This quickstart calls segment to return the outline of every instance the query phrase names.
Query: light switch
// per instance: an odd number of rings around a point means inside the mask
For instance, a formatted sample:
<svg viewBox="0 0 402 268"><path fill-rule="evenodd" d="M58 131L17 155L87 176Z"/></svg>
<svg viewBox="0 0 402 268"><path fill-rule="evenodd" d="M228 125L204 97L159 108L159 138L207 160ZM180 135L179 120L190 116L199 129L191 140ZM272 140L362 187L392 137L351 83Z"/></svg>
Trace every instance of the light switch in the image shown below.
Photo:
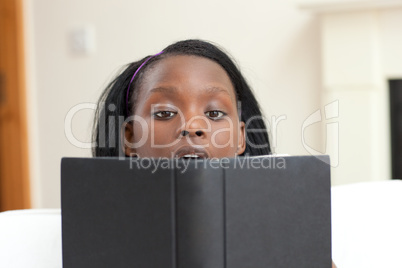
<svg viewBox="0 0 402 268"><path fill-rule="evenodd" d="M73 29L70 34L69 39L69 43L70 49L73 54L80 55L87 55L94 54L96 49L96 44L95 31L94 27L88 26L81 26L83 27L78 27Z"/></svg>

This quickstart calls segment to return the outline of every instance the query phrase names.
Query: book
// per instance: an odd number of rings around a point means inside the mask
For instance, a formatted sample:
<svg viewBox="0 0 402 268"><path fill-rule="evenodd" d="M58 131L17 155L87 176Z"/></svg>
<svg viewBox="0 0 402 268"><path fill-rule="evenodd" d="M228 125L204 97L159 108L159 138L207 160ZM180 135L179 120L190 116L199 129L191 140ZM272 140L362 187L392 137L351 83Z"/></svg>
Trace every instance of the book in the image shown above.
<svg viewBox="0 0 402 268"><path fill-rule="evenodd" d="M331 267L331 218L330 195L330 172L328 156L297 156L275 157L270 156L253 158L241 157L229 159L170 159L62 158L61 171L63 267L105 267L202 268Z"/></svg>

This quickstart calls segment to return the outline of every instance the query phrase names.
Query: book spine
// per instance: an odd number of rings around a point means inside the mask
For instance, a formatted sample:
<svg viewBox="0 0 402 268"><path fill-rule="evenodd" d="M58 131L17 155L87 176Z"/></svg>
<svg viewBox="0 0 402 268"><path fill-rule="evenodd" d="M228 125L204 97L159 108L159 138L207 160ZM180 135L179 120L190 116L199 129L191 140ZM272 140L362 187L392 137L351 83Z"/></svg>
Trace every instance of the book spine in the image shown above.
<svg viewBox="0 0 402 268"><path fill-rule="evenodd" d="M185 171L177 169L175 173L176 187L176 248L177 268L184 268L192 267L196 268L225 267L225 232L224 207L225 203L224 190L224 175L222 169L207 169L196 165L194 161Z"/></svg>

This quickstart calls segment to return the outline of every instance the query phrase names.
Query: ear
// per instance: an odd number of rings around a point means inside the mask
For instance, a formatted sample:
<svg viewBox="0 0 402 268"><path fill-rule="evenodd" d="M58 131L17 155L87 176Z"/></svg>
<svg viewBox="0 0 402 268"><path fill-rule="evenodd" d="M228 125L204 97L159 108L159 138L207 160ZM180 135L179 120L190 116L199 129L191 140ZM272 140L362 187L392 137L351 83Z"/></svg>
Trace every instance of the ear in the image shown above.
<svg viewBox="0 0 402 268"><path fill-rule="evenodd" d="M123 149L126 156L131 156L131 155L136 153L135 149L130 146L134 141L134 132L133 125L131 122L127 122L124 127L124 139L123 144L124 148Z"/></svg>
<svg viewBox="0 0 402 268"><path fill-rule="evenodd" d="M245 128L245 124L242 120L239 125L239 135L238 142L237 155L239 155L243 154L246 148L246 137Z"/></svg>

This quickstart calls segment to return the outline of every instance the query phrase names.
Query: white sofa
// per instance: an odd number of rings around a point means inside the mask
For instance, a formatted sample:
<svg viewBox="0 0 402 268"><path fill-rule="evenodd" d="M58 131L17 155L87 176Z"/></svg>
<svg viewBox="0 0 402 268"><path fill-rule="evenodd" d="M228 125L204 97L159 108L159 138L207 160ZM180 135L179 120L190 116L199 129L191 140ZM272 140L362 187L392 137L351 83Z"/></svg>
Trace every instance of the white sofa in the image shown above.
<svg viewBox="0 0 402 268"><path fill-rule="evenodd" d="M60 209L31 209L29 210L21 210L9 211L0 213L0 268L62 268L61 232L61 217Z"/></svg>
<svg viewBox="0 0 402 268"><path fill-rule="evenodd" d="M333 259L338 268L402 268L402 181L398 180L384 181L337 186L332 188L332 249Z"/></svg>
<svg viewBox="0 0 402 268"><path fill-rule="evenodd" d="M332 233L333 259L338 268L402 268L402 181L383 181L332 187ZM0 213L0 267L15 268L55 268L62 267L61 242L61 223L60 210L34 210L26 210L12 211Z"/></svg>

